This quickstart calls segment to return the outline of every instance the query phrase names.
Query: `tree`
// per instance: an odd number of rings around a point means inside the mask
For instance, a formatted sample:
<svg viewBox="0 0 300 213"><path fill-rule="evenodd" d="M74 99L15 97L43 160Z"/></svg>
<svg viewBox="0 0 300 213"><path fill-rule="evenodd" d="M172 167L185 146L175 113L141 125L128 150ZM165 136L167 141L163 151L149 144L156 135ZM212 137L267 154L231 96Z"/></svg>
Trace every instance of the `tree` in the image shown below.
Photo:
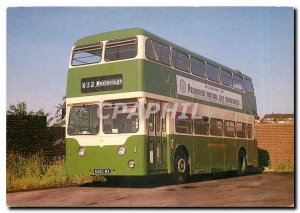
<svg viewBox="0 0 300 213"><path fill-rule="evenodd" d="M27 105L23 100L22 102L18 102L16 105L10 104L9 109L7 111L7 115L15 115L20 117L25 116L31 115L32 116L44 116L48 117L50 114L49 112L47 113L44 112L43 108L39 109L38 111L34 111L32 110L28 112L27 111ZM50 119L47 122L48 125Z"/></svg>
<svg viewBox="0 0 300 213"><path fill-rule="evenodd" d="M19 101L16 105L10 104L9 109L7 111L7 115L14 115L23 116L27 115L27 107L25 102L20 102L19 104Z"/></svg>
<svg viewBox="0 0 300 213"><path fill-rule="evenodd" d="M47 123L49 126L50 122L54 122L52 125L52 127L61 127L65 125L65 120L64 116L62 116L63 111L65 110L66 106L65 95L62 99L61 103L59 103L56 107L55 105L56 110L53 116L48 112L44 112L43 108L40 108L40 109L36 111L32 110L28 112L26 103L24 101L20 102L19 102L15 105L11 104L8 109L7 111L7 115L28 116L26 115L39 116L46 116L47 118Z"/></svg>
<svg viewBox="0 0 300 213"><path fill-rule="evenodd" d="M62 101L61 99L61 103L59 103L56 107L55 106L56 110L53 116L50 117L49 122L52 121L54 121L54 125L53 123L52 127L61 127L65 125L65 115L63 115L63 111L65 111L66 107L66 96L63 96Z"/></svg>
<svg viewBox="0 0 300 213"><path fill-rule="evenodd" d="M39 108L39 110L35 112L31 110L28 114L28 115L43 116L47 116L47 117L51 114L49 112L45 113L42 107L40 110Z"/></svg>

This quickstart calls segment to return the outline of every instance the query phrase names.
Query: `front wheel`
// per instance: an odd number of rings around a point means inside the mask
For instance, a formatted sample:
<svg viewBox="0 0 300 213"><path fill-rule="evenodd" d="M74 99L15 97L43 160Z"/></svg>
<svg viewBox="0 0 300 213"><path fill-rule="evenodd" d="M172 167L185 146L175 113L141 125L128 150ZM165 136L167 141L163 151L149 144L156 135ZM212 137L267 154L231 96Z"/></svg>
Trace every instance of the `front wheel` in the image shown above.
<svg viewBox="0 0 300 213"><path fill-rule="evenodd" d="M240 176L244 176L246 173L247 164L246 157L246 153L242 150L240 150L238 156L238 175Z"/></svg>
<svg viewBox="0 0 300 213"><path fill-rule="evenodd" d="M182 151L181 150L177 152L174 159L174 173L173 178L175 183L183 183L187 180L189 167L188 162L188 158L186 154Z"/></svg>

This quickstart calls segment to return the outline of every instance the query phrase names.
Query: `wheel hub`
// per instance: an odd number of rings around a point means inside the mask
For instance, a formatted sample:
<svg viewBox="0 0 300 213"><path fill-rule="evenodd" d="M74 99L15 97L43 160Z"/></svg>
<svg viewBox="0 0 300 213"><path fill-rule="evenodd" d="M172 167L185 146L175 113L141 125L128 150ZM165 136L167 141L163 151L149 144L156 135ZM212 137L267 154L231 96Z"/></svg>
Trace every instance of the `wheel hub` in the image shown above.
<svg viewBox="0 0 300 213"><path fill-rule="evenodd" d="M185 160L181 158L178 162L178 172L183 173L185 172L186 164Z"/></svg>

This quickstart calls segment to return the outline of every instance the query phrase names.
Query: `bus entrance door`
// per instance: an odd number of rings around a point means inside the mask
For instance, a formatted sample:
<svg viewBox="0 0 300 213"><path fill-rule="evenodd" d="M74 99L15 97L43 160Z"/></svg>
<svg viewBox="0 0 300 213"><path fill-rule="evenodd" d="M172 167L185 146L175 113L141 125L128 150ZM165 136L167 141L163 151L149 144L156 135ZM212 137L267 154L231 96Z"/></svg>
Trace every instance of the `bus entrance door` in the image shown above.
<svg viewBox="0 0 300 213"><path fill-rule="evenodd" d="M148 103L152 108L152 106L159 107L152 111L156 112L151 114L150 115L148 120L147 118L148 136L148 164L149 172L152 173L162 173L167 171L166 164L166 143L167 145L166 136L166 122L165 115L163 119L161 114L162 104L160 101L149 100Z"/></svg>

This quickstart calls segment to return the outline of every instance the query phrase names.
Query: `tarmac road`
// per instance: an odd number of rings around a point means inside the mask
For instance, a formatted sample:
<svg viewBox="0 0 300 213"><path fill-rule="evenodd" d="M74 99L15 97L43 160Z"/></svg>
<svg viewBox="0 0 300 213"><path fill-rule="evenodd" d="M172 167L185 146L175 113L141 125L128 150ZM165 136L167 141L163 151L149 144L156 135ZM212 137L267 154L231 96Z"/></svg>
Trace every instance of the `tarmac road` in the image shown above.
<svg viewBox="0 0 300 213"><path fill-rule="evenodd" d="M165 176L150 178L145 178L117 184L105 183L95 183L74 187L10 193L7 194L7 205L10 207L290 207L294 206L294 173L261 173L240 177L236 177L231 174L204 175L193 177L188 183L176 185L172 185Z"/></svg>

